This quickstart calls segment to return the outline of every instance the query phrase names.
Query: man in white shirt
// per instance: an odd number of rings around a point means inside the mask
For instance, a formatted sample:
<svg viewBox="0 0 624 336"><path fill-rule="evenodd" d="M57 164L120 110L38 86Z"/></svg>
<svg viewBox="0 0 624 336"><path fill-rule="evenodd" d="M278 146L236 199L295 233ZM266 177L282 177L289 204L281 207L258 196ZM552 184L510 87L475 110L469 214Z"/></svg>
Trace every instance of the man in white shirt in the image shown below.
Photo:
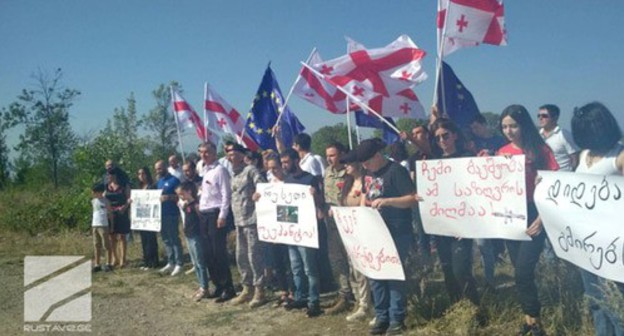
<svg viewBox="0 0 624 336"><path fill-rule="evenodd" d="M171 155L168 159L168 163L169 165L168 170L169 174L176 177L181 183L185 181L185 177L183 173L182 169L179 164L179 162L176 155Z"/></svg>
<svg viewBox="0 0 624 336"><path fill-rule="evenodd" d="M570 133L559 126L557 122L560 114L560 109L555 105L547 104L540 107L537 115L540 128L540 134L545 141L552 150L556 160L560 167L560 171L573 171L578 163L578 155L579 149L574 142Z"/></svg>
<svg viewBox="0 0 624 336"><path fill-rule="evenodd" d="M322 161L310 151L311 147L311 138L308 134L304 133L299 133L294 137L293 142L292 148L297 152L300 158L300 166L302 170L311 174L318 177L322 177L324 172L324 167Z"/></svg>

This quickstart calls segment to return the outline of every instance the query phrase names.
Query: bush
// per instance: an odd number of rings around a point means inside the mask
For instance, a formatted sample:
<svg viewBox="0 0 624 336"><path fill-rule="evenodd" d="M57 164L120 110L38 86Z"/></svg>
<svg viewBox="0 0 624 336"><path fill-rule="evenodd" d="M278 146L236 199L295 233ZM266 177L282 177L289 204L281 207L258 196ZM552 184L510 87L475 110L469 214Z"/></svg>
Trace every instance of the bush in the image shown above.
<svg viewBox="0 0 624 336"><path fill-rule="evenodd" d="M91 220L90 190L86 189L65 187L55 189L52 185L40 187L36 190L13 189L7 190L0 194L0 229L14 231L25 231L32 235L47 232L57 232L69 229L87 230L90 226Z"/></svg>

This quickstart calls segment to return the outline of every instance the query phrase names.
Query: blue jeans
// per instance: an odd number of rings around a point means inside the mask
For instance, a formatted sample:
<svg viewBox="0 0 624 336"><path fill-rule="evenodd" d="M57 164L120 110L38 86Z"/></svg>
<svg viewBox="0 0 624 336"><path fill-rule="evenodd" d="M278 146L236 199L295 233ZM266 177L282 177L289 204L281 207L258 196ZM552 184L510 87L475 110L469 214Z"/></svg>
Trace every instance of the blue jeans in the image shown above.
<svg viewBox="0 0 624 336"><path fill-rule="evenodd" d="M186 237L187 244L189 252L195 271L200 287L205 290L208 290L208 284L209 278L206 267L206 264L204 260L202 241L198 235L193 237Z"/></svg>
<svg viewBox="0 0 624 336"><path fill-rule="evenodd" d="M162 216L161 236L167 254L168 264L183 266L183 251L180 240L178 230L179 222L179 218L178 214L173 216Z"/></svg>
<svg viewBox="0 0 624 336"><path fill-rule="evenodd" d="M491 239L475 239L481 255L481 261L483 266L484 272L484 276L487 284L491 286L495 285L494 277L495 269L495 265L496 259L493 246Z"/></svg>
<svg viewBox="0 0 624 336"><path fill-rule="evenodd" d="M294 296L294 301L305 301L307 297L308 307L314 307L319 305L319 276L318 267L317 250L312 248L291 245L289 248L289 254L293 278L295 287Z"/></svg>
<svg viewBox="0 0 624 336"><path fill-rule="evenodd" d="M610 335L619 336L624 336L624 318L618 316L618 314L610 310L605 304L607 300L614 299L605 297L604 289L606 282L604 279L594 274L581 269L581 278L582 278L586 296L589 297L589 305L594 324L596 336Z"/></svg>
<svg viewBox="0 0 624 336"><path fill-rule="evenodd" d="M393 324L397 323L402 324L405 319L407 311L407 305L406 301L407 295L407 285L406 281L390 280L376 280L368 278L369 282L371 288L376 318L377 323L389 323ZM404 266L413 237L406 234L393 237L396 248L402 263Z"/></svg>

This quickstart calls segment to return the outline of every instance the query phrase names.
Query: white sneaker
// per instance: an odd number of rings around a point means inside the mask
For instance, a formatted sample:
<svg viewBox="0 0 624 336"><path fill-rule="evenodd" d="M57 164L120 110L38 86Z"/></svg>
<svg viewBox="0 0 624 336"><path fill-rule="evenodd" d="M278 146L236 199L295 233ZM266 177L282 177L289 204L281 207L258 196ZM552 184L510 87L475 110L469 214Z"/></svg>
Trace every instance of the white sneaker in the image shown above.
<svg viewBox="0 0 624 336"><path fill-rule="evenodd" d="M369 326L372 327L376 325L376 317L375 317L369 322Z"/></svg>
<svg viewBox="0 0 624 336"><path fill-rule="evenodd" d="M173 270L171 274L171 276L175 276L181 273L182 273L183 269L181 266L177 265L176 265Z"/></svg>
<svg viewBox="0 0 624 336"><path fill-rule="evenodd" d="M158 271L161 273L167 273L174 269L174 265L172 264L167 264L167 265Z"/></svg>
<svg viewBox="0 0 624 336"><path fill-rule="evenodd" d="M195 273L195 268L193 265L193 267L185 272L186 275L189 275Z"/></svg>
<svg viewBox="0 0 624 336"><path fill-rule="evenodd" d="M347 316L346 319L349 322L353 322L361 320L363 320L367 315L366 309L362 308L364 307L359 307L355 312Z"/></svg>

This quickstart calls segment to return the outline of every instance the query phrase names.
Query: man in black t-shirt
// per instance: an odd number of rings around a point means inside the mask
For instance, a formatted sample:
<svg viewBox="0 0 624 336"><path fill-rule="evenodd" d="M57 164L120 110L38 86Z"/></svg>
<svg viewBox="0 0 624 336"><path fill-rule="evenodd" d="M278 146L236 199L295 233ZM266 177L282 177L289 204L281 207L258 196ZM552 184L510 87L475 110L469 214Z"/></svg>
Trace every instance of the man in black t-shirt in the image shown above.
<svg viewBox="0 0 624 336"><path fill-rule="evenodd" d="M411 221L411 209L417 202L414 186L406 169L399 164L388 160L381 154L384 144L379 138L366 139L350 154L355 156L356 161L360 162L367 171L362 192L362 204L379 210L382 218L388 228L402 262L404 265L413 237L413 231ZM407 311L406 301L407 295L406 281L369 279L376 317L376 323L370 330L371 335L392 334L400 334L406 329L404 322Z"/></svg>

